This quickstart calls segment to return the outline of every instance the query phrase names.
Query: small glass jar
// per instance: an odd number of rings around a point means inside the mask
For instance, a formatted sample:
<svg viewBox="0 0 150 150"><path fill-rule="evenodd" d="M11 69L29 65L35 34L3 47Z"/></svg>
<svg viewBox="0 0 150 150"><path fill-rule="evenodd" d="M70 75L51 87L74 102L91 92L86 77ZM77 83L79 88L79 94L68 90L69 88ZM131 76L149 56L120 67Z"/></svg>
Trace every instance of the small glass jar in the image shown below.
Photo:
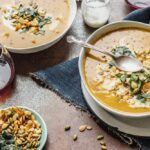
<svg viewBox="0 0 150 150"><path fill-rule="evenodd" d="M82 0L82 4L81 9L82 7L82 12L83 18L86 24L91 27L96 28L98 28L102 26L107 23L108 20L110 15L110 1L108 0Z"/></svg>

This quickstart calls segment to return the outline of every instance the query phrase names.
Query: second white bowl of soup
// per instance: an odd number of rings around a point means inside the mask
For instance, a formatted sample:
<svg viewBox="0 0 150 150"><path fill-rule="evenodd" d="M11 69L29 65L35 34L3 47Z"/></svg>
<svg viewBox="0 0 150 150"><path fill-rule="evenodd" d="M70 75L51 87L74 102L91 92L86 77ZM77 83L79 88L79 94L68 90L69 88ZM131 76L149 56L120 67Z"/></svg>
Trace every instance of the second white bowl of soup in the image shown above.
<svg viewBox="0 0 150 150"><path fill-rule="evenodd" d="M79 67L81 79L83 83L83 88L85 88L91 96L92 99L99 105L108 111L116 115L127 117L139 117L150 116L150 43L150 26L145 24L136 22L128 21L121 21L123 22L118 22L107 25L99 29L90 36L87 41L88 42L93 44L101 49L110 51L116 55L128 55L132 57L135 57L142 62L145 67L147 68L146 71L143 71L135 73L121 71L115 67L111 58L100 53L95 51L82 49L79 59Z"/></svg>
<svg viewBox="0 0 150 150"><path fill-rule="evenodd" d="M31 53L46 49L47 48L51 46L60 40L69 29L71 26L76 15L77 8L75 0L45 0L43 1L39 0L33 1L35 0L25 0L27 1L19 0L21 1L13 0L15 1L4 0L6 1L0 0L0 7L1 5L0 14L0 25L1 23L0 30L0 43L1 43L7 47L11 52L20 53Z"/></svg>

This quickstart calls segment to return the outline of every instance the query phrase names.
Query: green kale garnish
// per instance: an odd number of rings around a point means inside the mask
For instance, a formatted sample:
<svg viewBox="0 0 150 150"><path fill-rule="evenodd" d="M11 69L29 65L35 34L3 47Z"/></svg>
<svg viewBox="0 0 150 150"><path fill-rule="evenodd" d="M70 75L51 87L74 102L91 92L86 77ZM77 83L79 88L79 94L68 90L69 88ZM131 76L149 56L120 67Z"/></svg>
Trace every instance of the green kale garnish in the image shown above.
<svg viewBox="0 0 150 150"><path fill-rule="evenodd" d="M8 133L9 132L3 131L0 135L0 150L22 150L22 148L21 147L17 147L15 144L14 138L13 135Z"/></svg>
<svg viewBox="0 0 150 150"><path fill-rule="evenodd" d="M130 51L130 49L124 46L118 46L120 47L113 48L112 51L113 54L118 57L121 56L127 56L136 57L136 56L135 52Z"/></svg>
<svg viewBox="0 0 150 150"><path fill-rule="evenodd" d="M144 102L148 99L150 99L150 93L145 93L147 94L139 94L137 95L137 99L143 102Z"/></svg>
<svg viewBox="0 0 150 150"><path fill-rule="evenodd" d="M5 19L10 21L12 26L16 29L15 30L20 32L21 33L28 32L28 31L36 35L41 34L45 34L45 31L43 27L47 24L50 24L52 21L52 17L47 14L45 10L41 9L38 8L38 6L34 7L34 6L25 7L25 6L21 4L18 6L12 7L10 12L10 10L7 11L5 16L4 17Z"/></svg>
<svg viewBox="0 0 150 150"><path fill-rule="evenodd" d="M124 73L120 73L115 76L118 77L122 83L126 85L127 86L129 86L131 94L133 95L136 94L141 93L141 90L145 82L146 83L150 81L150 74L145 73L147 72L142 71L140 72L128 74L126 72Z"/></svg>
<svg viewBox="0 0 150 150"><path fill-rule="evenodd" d="M130 51L130 49L124 46L119 46L117 47L112 49L111 51L116 57L123 56L127 56L136 57L136 56L135 52ZM113 60L109 62L109 66L110 68L115 65Z"/></svg>

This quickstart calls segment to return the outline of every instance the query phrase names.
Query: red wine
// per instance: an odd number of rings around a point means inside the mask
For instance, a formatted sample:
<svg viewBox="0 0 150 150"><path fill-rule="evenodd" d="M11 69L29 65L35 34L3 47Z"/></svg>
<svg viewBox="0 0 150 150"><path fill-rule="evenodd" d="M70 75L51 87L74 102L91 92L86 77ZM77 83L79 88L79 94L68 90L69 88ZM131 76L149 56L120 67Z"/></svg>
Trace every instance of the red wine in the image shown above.
<svg viewBox="0 0 150 150"><path fill-rule="evenodd" d="M12 92L12 85L7 86L5 89L4 88L1 92L0 90L0 105L6 101L10 96Z"/></svg>
<svg viewBox="0 0 150 150"><path fill-rule="evenodd" d="M150 5L150 0L126 0L129 5L131 5L131 7L136 8L142 8L149 7Z"/></svg>

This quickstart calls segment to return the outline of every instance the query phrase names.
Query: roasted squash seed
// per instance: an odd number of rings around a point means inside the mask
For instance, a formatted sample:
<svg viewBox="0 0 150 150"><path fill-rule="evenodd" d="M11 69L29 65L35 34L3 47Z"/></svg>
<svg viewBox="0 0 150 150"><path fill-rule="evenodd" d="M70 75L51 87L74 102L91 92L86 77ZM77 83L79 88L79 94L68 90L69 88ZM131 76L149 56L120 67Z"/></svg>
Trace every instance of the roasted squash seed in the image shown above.
<svg viewBox="0 0 150 150"><path fill-rule="evenodd" d="M81 125L79 128L80 133L81 132L84 132L85 131L87 126L85 125Z"/></svg>
<svg viewBox="0 0 150 150"><path fill-rule="evenodd" d="M78 137L75 133L75 135L73 135L73 139L75 142L78 138Z"/></svg>
<svg viewBox="0 0 150 150"><path fill-rule="evenodd" d="M41 126L36 120L32 113L22 108L15 107L11 107L11 108L3 110L0 110L0 124L1 128L0 129L0 133L5 130L14 136L14 141L16 146L21 146L22 148L22 150L32 149L33 150L37 149L37 148L40 144L40 140L42 132L42 130Z"/></svg>
<svg viewBox="0 0 150 150"><path fill-rule="evenodd" d="M71 128L71 126L67 125L66 125L64 129L66 131L70 130Z"/></svg>
<svg viewBox="0 0 150 150"><path fill-rule="evenodd" d="M2 129L6 129L9 125L10 124L5 123L2 125Z"/></svg>
<svg viewBox="0 0 150 150"><path fill-rule="evenodd" d="M92 127L88 125L86 128L88 130L92 130Z"/></svg>
<svg viewBox="0 0 150 150"><path fill-rule="evenodd" d="M106 145L106 144L102 139L100 142L101 145Z"/></svg>
<svg viewBox="0 0 150 150"><path fill-rule="evenodd" d="M101 149L103 150L107 150L107 147L105 145L101 145Z"/></svg>
<svg viewBox="0 0 150 150"><path fill-rule="evenodd" d="M101 140L105 138L104 137L103 135L98 135L97 138L97 140Z"/></svg>

